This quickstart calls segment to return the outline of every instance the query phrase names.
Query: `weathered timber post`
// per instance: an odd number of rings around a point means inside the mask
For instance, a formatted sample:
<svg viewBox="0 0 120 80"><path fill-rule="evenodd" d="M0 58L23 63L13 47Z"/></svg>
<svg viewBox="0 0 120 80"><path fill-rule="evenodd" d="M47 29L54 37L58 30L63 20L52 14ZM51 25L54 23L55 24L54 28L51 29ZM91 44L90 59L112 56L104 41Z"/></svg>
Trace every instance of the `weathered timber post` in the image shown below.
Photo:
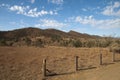
<svg viewBox="0 0 120 80"><path fill-rule="evenodd" d="M100 52L100 65L102 65L102 54Z"/></svg>
<svg viewBox="0 0 120 80"><path fill-rule="evenodd" d="M77 58L75 60L76 64L75 68L76 66L76 71L78 71L78 58L80 57L76 56L75 58Z"/></svg>
<svg viewBox="0 0 120 80"><path fill-rule="evenodd" d="M115 62L115 53L113 51L113 62Z"/></svg>
<svg viewBox="0 0 120 80"><path fill-rule="evenodd" d="M46 59L43 59L43 66L42 67L43 79L45 79L46 75L47 77L46 72Z"/></svg>

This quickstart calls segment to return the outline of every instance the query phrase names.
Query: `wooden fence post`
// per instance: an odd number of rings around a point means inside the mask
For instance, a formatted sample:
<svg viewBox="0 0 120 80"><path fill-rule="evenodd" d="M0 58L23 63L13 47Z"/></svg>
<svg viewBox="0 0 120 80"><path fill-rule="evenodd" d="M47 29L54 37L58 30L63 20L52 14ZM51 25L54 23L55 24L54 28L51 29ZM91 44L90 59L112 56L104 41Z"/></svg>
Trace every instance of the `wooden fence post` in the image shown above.
<svg viewBox="0 0 120 80"><path fill-rule="evenodd" d="M102 65L102 54L100 52L100 65Z"/></svg>
<svg viewBox="0 0 120 80"><path fill-rule="evenodd" d="M113 51L113 62L115 62L115 53Z"/></svg>
<svg viewBox="0 0 120 80"><path fill-rule="evenodd" d="M46 72L46 59L43 59L43 66L42 67L43 79L45 79L46 75L47 77Z"/></svg>
<svg viewBox="0 0 120 80"><path fill-rule="evenodd" d="M78 59L79 57L77 55L75 61L76 59L75 63L76 61L76 65L75 68L76 66L76 71L78 71Z"/></svg>

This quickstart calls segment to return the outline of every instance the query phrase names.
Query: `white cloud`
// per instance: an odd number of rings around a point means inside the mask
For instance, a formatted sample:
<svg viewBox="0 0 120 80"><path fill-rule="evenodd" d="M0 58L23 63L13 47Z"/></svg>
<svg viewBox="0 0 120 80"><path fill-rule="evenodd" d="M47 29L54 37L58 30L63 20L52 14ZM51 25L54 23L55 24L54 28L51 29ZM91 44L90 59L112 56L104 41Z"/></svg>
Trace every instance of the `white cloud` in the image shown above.
<svg viewBox="0 0 120 80"><path fill-rule="evenodd" d="M45 15L56 15L58 13L55 11L49 10L51 11L41 10L39 12L37 8L30 9L30 6L21 6L13 5L15 6L11 6L9 9L9 10L17 12L17 14L21 14L27 16L33 17L37 17Z"/></svg>
<svg viewBox="0 0 120 80"><path fill-rule="evenodd" d="M105 7L102 12L103 15L112 16L120 16L120 2L114 2L113 6L112 4L108 6Z"/></svg>
<svg viewBox="0 0 120 80"><path fill-rule="evenodd" d="M31 0L32 5L35 1L36 0Z"/></svg>
<svg viewBox="0 0 120 80"><path fill-rule="evenodd" d="M94 25L95 19L94 21L93 16L87 16L89 17L86 16L83 18L79 16L78 15L75 19L75 22L78 22L82 24L90 24Z"/></svg>
<svg viewBox="0 0 120 80"><path fill-rule="evenodd" d="M45 15L56 15L56 12L52 11L40 10L42 11L37 11L37 8L35 8L30 10L29 9L28 13L24 14L27 16L33 17L37 17Z"/></svg>
<svg viewBox="0 0 120 80"><path fill-rule="evenodd" d="M48 0L48 2L55 4L63 4L64 1L62 0Z"/></svg>
<svg viewBox="0 0 120 80"><path fill-rule="evenodd" d="M120 7L120 2L115 2L113 6L115 8L116 8Z"/></svg>
<svg viewBox="0 0 120 80"><path fill-rule="evenodd" d="M55 20L51 19L53 20L49 19L42 19L41 21L40 19L40 23L35 25L35 27L39 27L48 28L58 28L56 29L68 26L67 24L60 22L56 21L58 20Z"/></svg>
<svg viewBox="0 0 120 80"><path fill-rule="evenodd" d="M88 10L84 8L81 10L86 11Z"/></svg>
<svg viewBox="0 0 120 80"><path fill-rule="evenodd" d="M23 7L25 6L21 6L13 5L15 6L11 6L9 9L12 11L17 11L17 14L24 14L27 9L29 9L29 6Z"/></svg>
<svg viewBox="0 0 120 80"><path fill-rule="evenodd" d="M118 28L120 28L120 19L119 18L113 19L99 20L96 19L92 16L86 16L84 17L79 16L75 17L73 19L73 17L68 19L71 19L66 21L71 21L75 23L79 23L83 25L86 25L98 28L105 29Z"/></svg>
<svg viewBox="0 0 120 80"><path fill-rule="evenodd" d="M0 7L7 7L7 8L11 5L6 4L2 3L4 4L0 4Z"/></svg>

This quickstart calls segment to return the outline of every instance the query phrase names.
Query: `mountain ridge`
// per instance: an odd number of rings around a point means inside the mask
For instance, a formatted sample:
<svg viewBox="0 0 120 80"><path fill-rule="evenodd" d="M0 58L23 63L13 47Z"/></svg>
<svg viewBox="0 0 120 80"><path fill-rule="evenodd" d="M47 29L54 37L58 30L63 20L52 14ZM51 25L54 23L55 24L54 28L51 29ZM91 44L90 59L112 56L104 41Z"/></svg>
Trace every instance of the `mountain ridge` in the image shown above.
<svg viewBox="0 0 120 80"><path fill-rule="evenodd" d="M46 46L57 46L74 47L95 47L99 45L100 46L105 47L110 45L113 41L112 41L113 39L116 40L114 38L104 37L94 35L90 35L85 33L80 33L72 30L68 32L60 31L62 30L52 29L42 29L31 27L26 27L28 28L14 29L16 30L6 31L0 31L0 46L37 46L41 47Z"/></svg>
<svg viewBox="0 0 120 80"><path fill-rule="evenodd" d="M82 34L84 33L81 33L71 30L69 32L65 32L60 30L54 29L43 29L31 27L26 27L28 28L23 28L7 31L0 31L0 37L3 38L11 38L18 37L16 38L27 37L33 37L42 36L49 37L57 35L57 36L71 38L96 38L100 37L100 36L85 34L87 33Z"/></svg>

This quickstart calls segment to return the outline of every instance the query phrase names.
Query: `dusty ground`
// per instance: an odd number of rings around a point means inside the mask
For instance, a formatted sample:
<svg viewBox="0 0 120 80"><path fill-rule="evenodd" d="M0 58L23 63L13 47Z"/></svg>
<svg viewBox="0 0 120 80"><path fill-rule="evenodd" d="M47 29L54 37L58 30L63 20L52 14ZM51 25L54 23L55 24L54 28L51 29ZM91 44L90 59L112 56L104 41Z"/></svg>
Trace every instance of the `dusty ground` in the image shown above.
<svg viewBox="0 0 120 80"><path fill-rule="evenodd" d="M0 80L42 80L42 70L41 72L42 65L42 61L45 57L47 60L47 69L57 74L56 76L50 76L45 79L50 80L120 80L120 75L119 77L120 71L120 62L115 62L113 65L112 58L112 53L110 53L108 49L92 48L71 48L53 47L40 48L34 47L0 47ZM79 69L84 69L76 72L75 69L75 56L79 56ZM100 50L103 55L103 64L105 65L100 66L99 63L99 56ZM120 60L120 54L117 54L116 57L117 60ZM89 69L87 68L92 68L90 67L96 67L93 69Z"/></svg>

